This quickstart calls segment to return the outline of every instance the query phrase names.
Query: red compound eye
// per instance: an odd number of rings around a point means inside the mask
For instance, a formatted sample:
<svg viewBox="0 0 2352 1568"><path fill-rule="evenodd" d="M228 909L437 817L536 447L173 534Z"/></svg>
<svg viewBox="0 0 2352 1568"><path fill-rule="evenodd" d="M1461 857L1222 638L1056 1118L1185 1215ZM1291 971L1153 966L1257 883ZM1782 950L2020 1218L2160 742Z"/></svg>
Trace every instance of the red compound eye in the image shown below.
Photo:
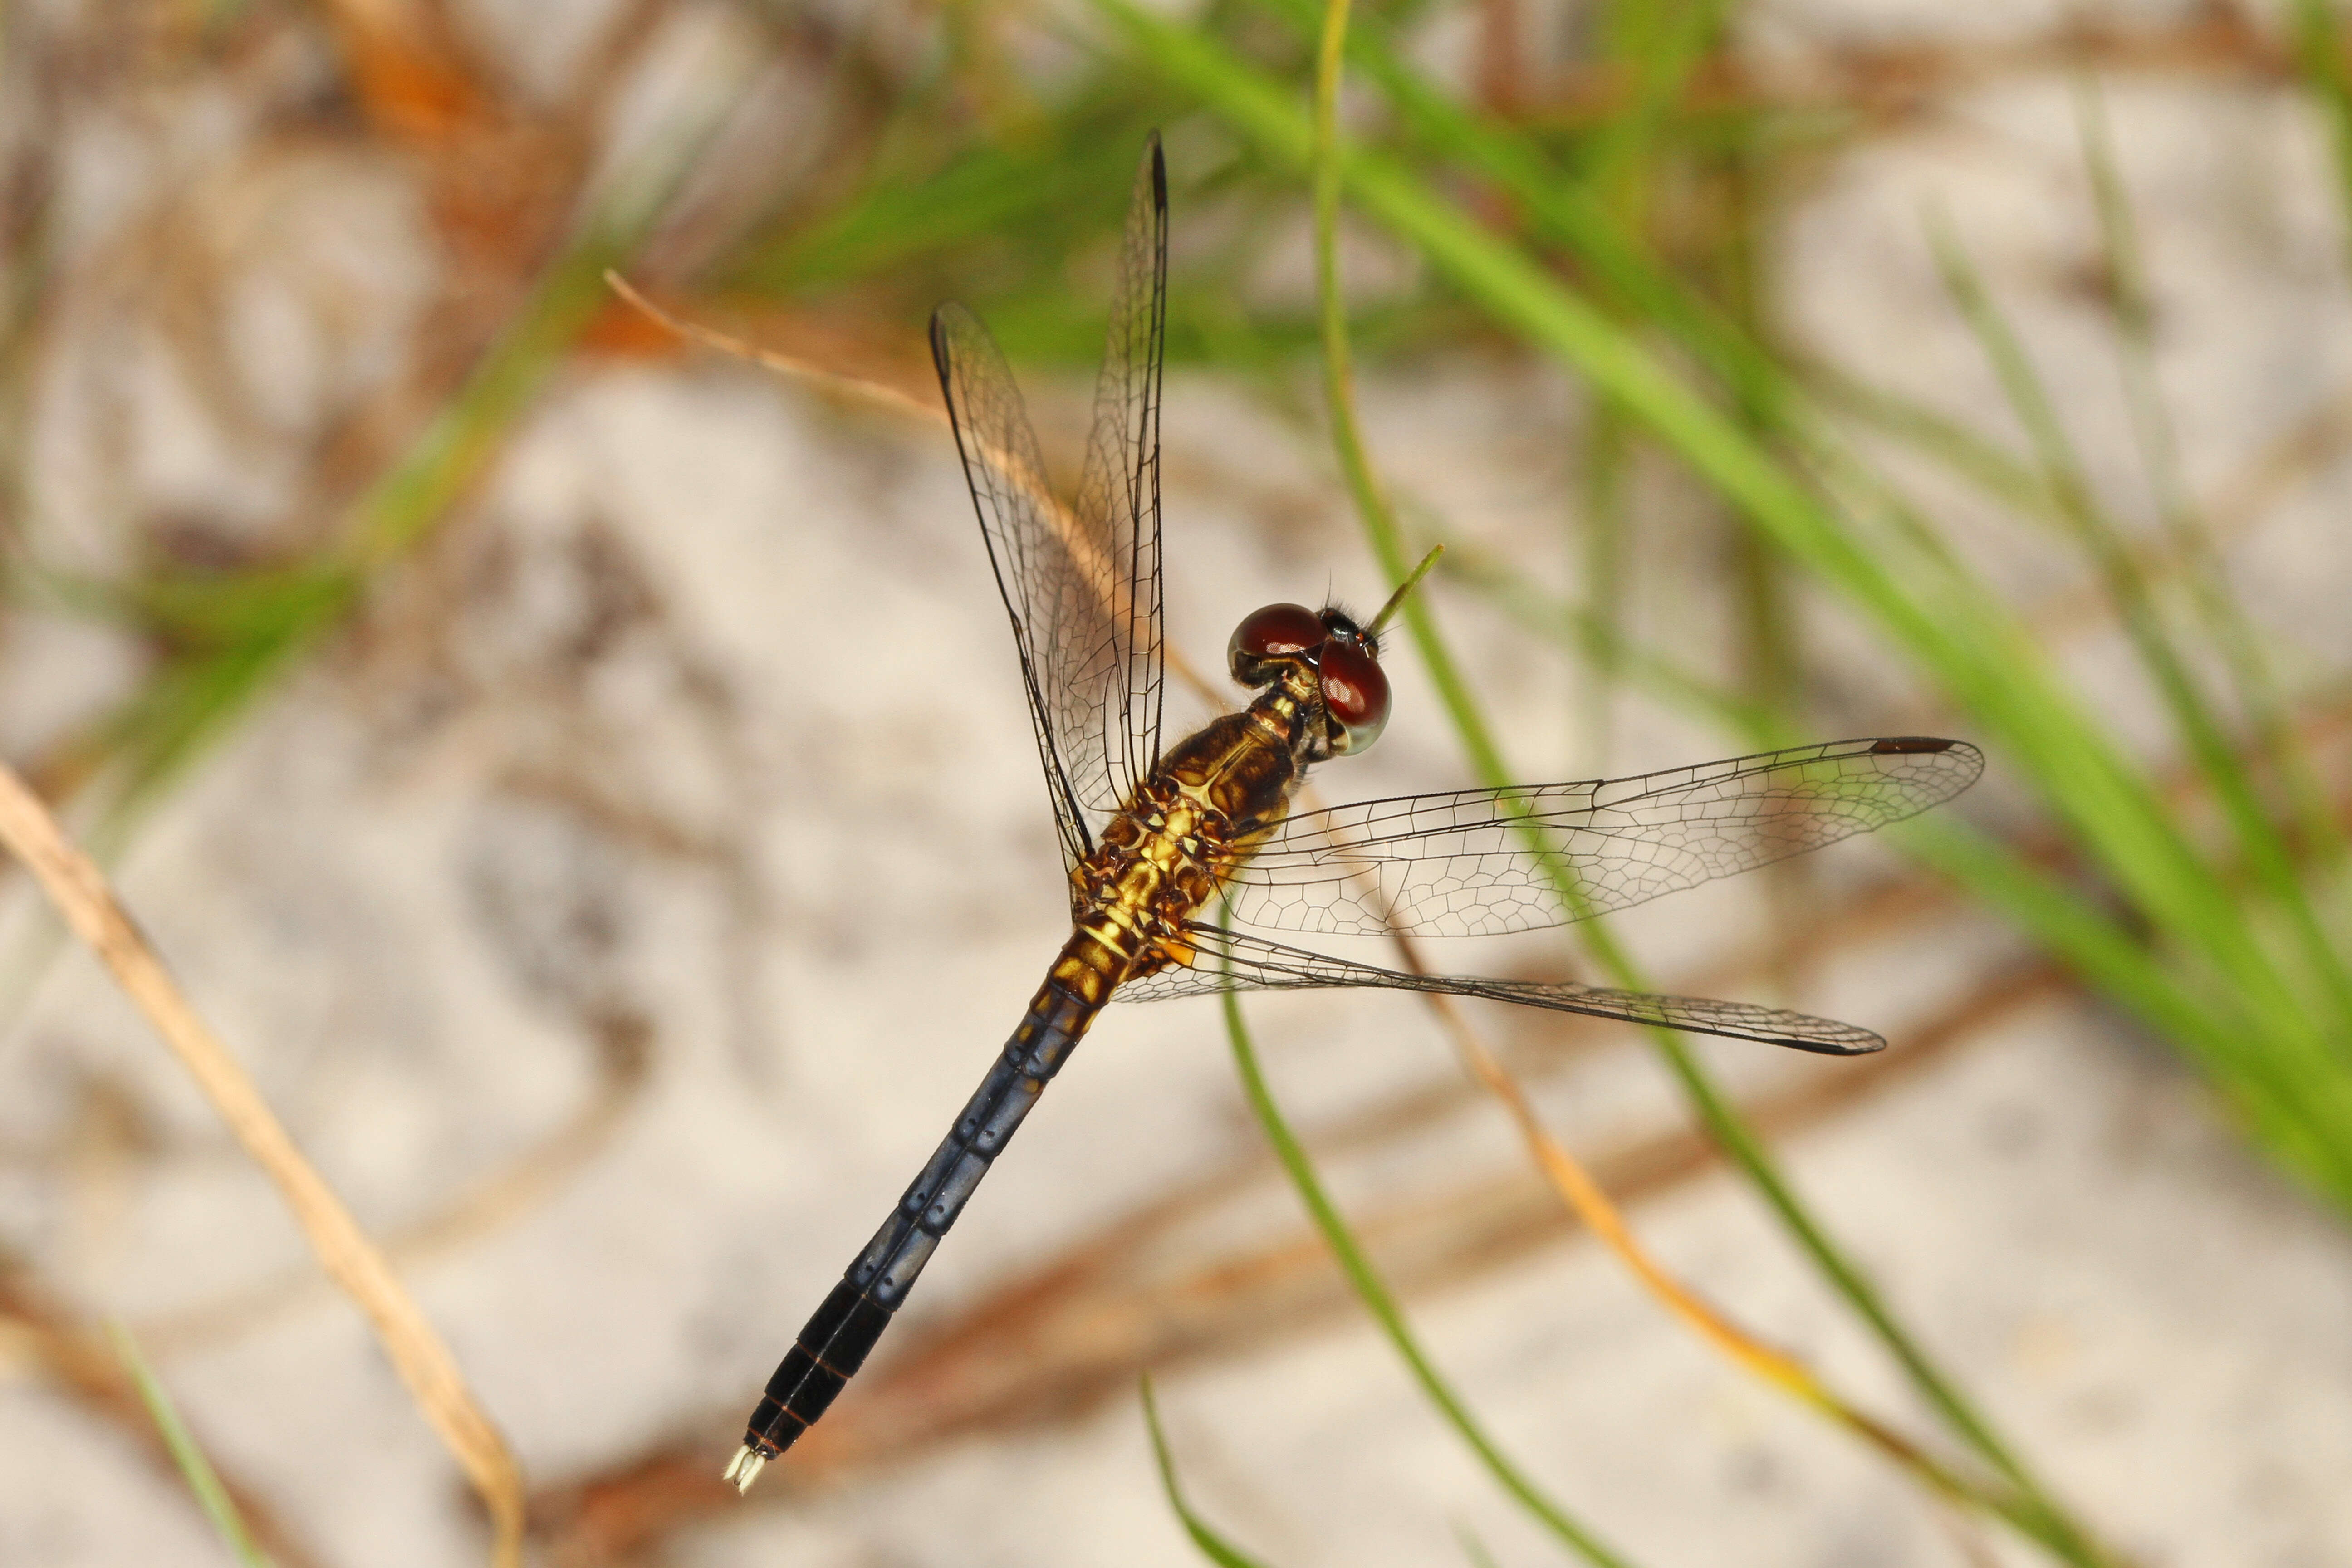
<svg viewBox="0 0 2352 1568"><path fill-rule="evenodd" d="M1326 646L1318 662L1326 707L1344 740L1335 736L1334 753L1350 753L1367 749L1379 736L1388 719L1391 701L1388 682L1375 658L1363 644L1351 638L1333 637Z"/></svg>
<svg viewBox="0 0 2352 1568"><path fill-rule="evenodd" d="M1235 679L1247 686L1264 685L1279 673L1268 661L1319 648L1328 637L1327 628L1314 611L1295 604L1275 604L1254 612L1237 626L1229 642L1229 665Z"/></svg>

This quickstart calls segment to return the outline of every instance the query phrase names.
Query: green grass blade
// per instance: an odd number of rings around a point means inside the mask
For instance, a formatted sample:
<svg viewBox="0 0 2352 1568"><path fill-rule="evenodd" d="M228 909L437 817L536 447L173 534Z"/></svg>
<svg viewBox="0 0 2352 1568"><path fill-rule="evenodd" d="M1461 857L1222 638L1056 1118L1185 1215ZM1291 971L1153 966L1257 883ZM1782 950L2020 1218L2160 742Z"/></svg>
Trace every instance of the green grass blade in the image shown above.
<svg viewBox="0 0 2352 1568"><path fill-rule="evenodd" d="M2234 992L2252 1031L2295 1061L2308 1079L2315 1117L2341 1132L2324 1190L2352 1209L2352 1086L2336 1068L2331 1047L2252 939L2231 892L2187 842L2146 779L2080 704L2058 686L2042 653L1983 584L1922 548L1903 553L1901 530L1863 536L1765 446L1684 384L1657 359L1532 258L1486 230L1392 162L1360 151L1342 156L1344 185L1359 207L1414 246L1440 277L1507 328L1580 373L1799 562L1877 621L1893 641L1973 715L1981 735L2035 785L2150 926L2211 965L2210 983ZM1131 59L1191 92L1269 158L1306 173L1312 129L1280 88L1202 35L1127 0L1095 0L1096 6L1133 46Z"/></svg>
<svg viewBox="0 0 2352 1568"><path fill-rule="evenodd" d="M2045 479L2079 544L2099 571L2139 658L2156 683L2200 770L2214 791L2259 881L2286 917L2299 941L2310 976L2324 990L2337 1016L2330 1036L2352 1053L2352 977L2319 925L2284 840L2279 836L2210 700L2166 627L2136 558L2099 501L2027 352L1948 226L1932 223L1930 240L1948 289L1977 338L2036 450ZM2275 988L2284 984L2266 960L2251 958L2240 970Z"/></svg>
<svg viewBox="0 0 2352 1568"><path fill-rule="evenodd" d="M2328 121L2346 222L2352 226L2352 64L2347 64L2334 8L2329 0L2293 0L2293 24L2295 61Z"/></svg>
<svg viewBox="0 0 2352 1568"><path fill-rule="evenodd" d="M1481 1540L1465 1524L1456 1524L1455 1533L1473 1568L1498 1568L1496 1562Z"/></svg>
<svg viewBox="0 0 2352 1568"><path fill-rule="evenodd" d="M2064 879L1953 818L1937 816L1902 825L1893 832L1902 847L2002 917L2093 985L2199 1058L2230 1098L2252 1136L2266 1142L2316 1185L2327 1184L2334 1164L2326 1124L2314 1121L2295 1079L2281 1072L2243 1018L2219 1009L2184 985L2176 967L2164 963L2107 910L2080 896ZM1657 650L1628 644L1614 654L1629 679L1653 695L1759 750L1792 744L1801 739L1776 711L1748 703L1737 693L1686 668ZM1439 574L1490 599L1532 633L1565 643L1575 653L1595 632L1573 620L1573 610L1538 593L1475 544L1442 534L1448 547Z"/></svg>
<svg viewBox="0 0 2352 1568"><path fill-rule="evenodd" d="M106 1329L119 1359L130 1374L153 1424L199 1506L231 1555L247 1568L270 1568L270 1560L259 1548L215 1469L181 1418L172 1400L142 1356L128 1330L121 1322L110 1321Z"/></svg>
<svg viewBox="0 0 2352 1568"><path fill-rule="evenodd" d="M1806 366L1807 389L1826 407L1851 417L1931 459L2010 513L2039 521L2057 522L2056 505L2032 461L1973 428L1906 395L1865 383L1834 365Z"/></svg>
<svg viewBox="0 0 2352 1568"><path fill-rule="evenodd" d="M2009 1479L2025 1500L2033 1534L2063 1557L2085 1565L2102 1561L2087 1532L2074 1525L2014 1452L1897 1321L1864 1273L1833 1244L1685 1044L1670 1031L1652 1030L1654 1042L1702 1119L1829 1280L1871 1326L1947 1422ZM1337 270L1337 216L1344 170L1336 128L1336 102L1348 0L1330 0L1318 58L1310 160L1316 218L1316 269L1324 325L1324 374L1335 448L1372 550L1392 582L1404 577L1408 556L1393 515L1364 451L1354 407L1344 302ZM1475 773L1492 788L1514 788L1494 737L1437 630L1425 596L1406 601L1407 624ZM1530 824L1522 825L1562 904L1612 984L1631 990L1651 989L1605 922L1593 919L1571 864ZM1238 1058L1245 1053L1237 1008L1229 999L1228 1017Z"/></svg>
<svg viewBox="0 0 2352 1568"><path fill-rule="evenodd" d="M1614 300L1640 317L1658 323L1748 404L1768 408L1780 404L1788 385L1777 364L1738 327L1660 266L1643 243L1592 192L1524 135L1484 122L1434 88L1402 58L1377 21L1349 28L1347 57L1383 92L1406 123L1424 142L1493 182L1518 205L1535 232L1577 254ZM1264 0L1265 4L1309 35L1320 23L1317 0Z"/></svg>
<svg viewBox="0 0 2352 1568"><path fill-rule="evenodd" d="M1626 674L1627 614L1632 602L1629 493L1634 447L1622 416L1610 405L1595 404L1590 411L1579 447L1576 521L1580 535L1570 543L1580 553L1582 604L1568 606L1544 628L1549 632L1571 631L1584 656L1580 721L1585 755L1604 772L1613 730L1613 693ZM1524 574L1510 573L1506 580L1524 586Z"/></svg>
<svg viewBox="0 0 2352 1568"><path fill-rule="evenodd" d="M1498 1447L1423 1350L1395 1300L1362 1250L1281 1112L1264 1077L1234 993L1222 997L1229 1041L1245 1097L1308 1213L1368 1310L1431 1402L1507 1493L1570 1547L1598 1568L1624 1568L1625 1562L1537 1486Z"/></svg>
<svg viewBox="0 0 2352 1568"><path fill-rule="evenodd" d="M2199 995L2110 914L2084 900L2054 875L1951 818L1929 817L1892 829L1907 850L1994 909L2074 970L2201 1061L2252 1131L2295 1172L2323 1189L2341 1187L2343 1147L2337 1130L2285 1061L2263 1048L2260 1036L2243 1016Z"/></svg>
<svg viewBox="0 0 2352 1568"><path fill-rule="evenodd" d="M1263 1568L1263 1564L1229 1543L1192 1510L1182 1493L1171 1450L1159 1416L1153 1386L1148 1373L1140 1381L1141 1403L1158 1470L1167 1500L1198 1551L1221 1568Z"/></svg>
<svg viewBox="0 0 2352 1568"><path fill-rule="evenodd" d="M2340 867L2346 858L2346 837L2294 728L2258 637L2231 590L2227 572L2208 524L2183 476L2177 434L2156 372L2155 310L2138 239L2138 226L2116 159L2108 121L2095 82L2086 78L2077 87L2077 120L2107 263L2123 386L2142 461L2157 500L2159 521L2207 637L2229 668L2239 702L2290 803L2297 830L2322 876Z"/></svg>
<svg viewBox="0 0 2352 1568"><path fill-rule="evenodd" d="M1604 8L1600 30L1606 40L1606 60L1631 77L1633 90L1625 105L1597 127L1582 159L1584 181L1631 230L1647 216L1655 156L1673 122L1675 109L1692 76L1715 43L1729 6L1726 0L1617 0Z"/></svg>
<svg viewBox="0 0 2352 1568"><path fill-rule="evenodd" d="M1116 207L1108 192L1124 192L1119 165L1131 141L1125 126L1148 121L1148 108L1129 102L1118 105L1118 125L1106 125L1100 108L1080 110L1059 120L1069 132L1011 145L985 144L960 151L934 171L885 177L866 183L840 208L822 219L796 226L750 252L723 279L729 289L770 295L803 294L878 274L1010 233L1031 244L1094 231Z"/></svg>

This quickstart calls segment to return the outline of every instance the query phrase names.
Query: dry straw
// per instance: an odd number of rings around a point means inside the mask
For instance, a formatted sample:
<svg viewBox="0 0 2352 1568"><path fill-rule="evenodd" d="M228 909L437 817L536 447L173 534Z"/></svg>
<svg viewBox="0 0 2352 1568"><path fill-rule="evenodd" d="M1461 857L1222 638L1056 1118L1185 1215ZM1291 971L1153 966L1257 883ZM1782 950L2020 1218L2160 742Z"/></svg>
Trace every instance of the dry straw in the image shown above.
<svg viewBox="0 0 2352 1568"><path fill-rule="evenodd" d="M479 1492L494 1528L493 1563L500 1568L520 1568L524 1515L522 1476L503 1438L476 1401L449 1350L332 1189L304 1158L247 1072L198 1016L93 862L71 841L50 811L13 770L0 764L0 841L28 867L76 935L90 947L189 1072L251 1158L275 1181L324 1270L361 1308L415 1402Z"/></svg>

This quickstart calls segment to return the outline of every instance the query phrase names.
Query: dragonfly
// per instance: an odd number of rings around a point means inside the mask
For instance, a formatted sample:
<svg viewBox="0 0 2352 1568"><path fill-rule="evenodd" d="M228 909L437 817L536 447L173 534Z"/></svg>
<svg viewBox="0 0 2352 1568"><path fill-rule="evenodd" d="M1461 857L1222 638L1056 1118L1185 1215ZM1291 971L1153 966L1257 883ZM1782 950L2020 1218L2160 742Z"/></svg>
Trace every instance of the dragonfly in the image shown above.
<svg viewBox="0 0 2352 1568"><path fill-rule="evenodd" d="M1617 779L1442 792L1293 812L1292 802L1311 767L1370 747L1390 717L1381 634L1404 589L1371 621L1285 602L1255 610L1232 633L1227 665L1251 700L1165 747L1160 436L1167 279L1167 174L1156 135L1136 174L1081 482L1072 504L1056 502L1008 363L984 326L952 303L934 313L929 342L994 579L1007 612L1068 879L1073 929L1021 1020L933 1155L802 1330L765 1389L724 1477L742 1490L819 1418L859 1369L984 1176L1108 1003L1248 991L1377 988L1474 997L1845 1057L1883 1048L1880 1037L1858 1026L1763 1005L1550 983L1391 971L1272 936L1492 935L1564 924L1779 860L1919 813L1965 790L1982 772L1981 753L1961 741L1881 736L1809 745Z"/></svg>

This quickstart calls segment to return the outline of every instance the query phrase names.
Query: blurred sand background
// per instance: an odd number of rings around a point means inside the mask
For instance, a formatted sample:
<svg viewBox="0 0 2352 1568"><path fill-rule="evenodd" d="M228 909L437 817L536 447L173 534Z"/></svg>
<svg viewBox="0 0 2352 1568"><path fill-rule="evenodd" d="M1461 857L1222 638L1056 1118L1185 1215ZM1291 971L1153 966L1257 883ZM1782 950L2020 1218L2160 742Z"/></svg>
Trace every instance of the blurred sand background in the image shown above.
<svg viewBox="0 0 2352 1568"><path fill-rule="evenodd" d="M475 479L102 847L162 953L337 1189L386 1244L513 1445L533 1484L535 1553L560 1563L1180 1564L1193 1560L1150 1465L1135 1375L1155 1373L1193 1501L1269 1562L1304 1568L1465 1562L1458 1529L1507 1566L1561 1561L1445 1434L1340 1284L1247 1119L1214 1008L1203 1002L1115 1009L1095 1031L925 1279L883 1352L814 1438L744 1503L717 1487L741 1419L800 1321L919 1166L1042 975L1061 925L1050 823L1003 621L943 429L684 346L616 308L531 384ZM422 14L496 113L369 80L403 8L18 4L0 22L0 211L11 226L5 447L10 550L27 567L0 624L0 749L99 833L83 765L109 716L173 650L121 607L78 601L42 573L121 581L300 555L413 450L587 210L684 157L692 170L624 263L666 298L782 189L856 68L932 69L932 8L465 1ZM2352 1563L2352 1237L2235 1136L2187 1068L2135 1025L1875 840L1644 909L1621 921L1661 983L1852 1018L1895 1047L1870 1064L1768 1055L1720 1041L1705 1052L1774 1137L1821 1216L2088 1519L2148 1568ZM2237 586L2300 678L2352 661L2352 311L2326 126L2283 70L2267 11L1762 1L1740 9L1732 49L1759 89L1854 112L1862 129L1774 192L1765 276L1773 316L1809 356L2000 428L1993 380L1937 280L1923 235L1939 212L1968 242L2049 374L2095 474L2121 493L2141 484L2086 258L2094 247L2074 82L2095 68L2161 304L2159 361L2186 472L2224 521ZM287 1561L338 1568L480 1562L485 1533L461 1479L270 1192L89 955L42 916L20 875L0 926L0 1564L195 1563L226 1560L135 1409L59 1366L55 1348L107 1315L124 1319ZM1710 1354L1561 1215L1411 1001L1388 996L1267 998L1251 1007L1270 1071L1443 1365L1534 1472L1637 1562L1714 1568L1891 1568L2043 1559L1957 1525L1873 1456ZM1619 1193L1661 1256L1911 1431L1924 1419L1883 1357L1727 1175L1631 1031L1480 1013L1555 1128ZM1259 603L1383 594L1320 436L1311 363L1254 379L1191 362L1171 372L1166 431L1169 637L1213 669L1231 624ZM1554 367L1470 335L1406 357L1367 353L1366 416L1399 494L1556 595L1588 395ZM1633 691L1596 720L1591 674L1486 595L1430 590L1531 779L1639 771L1744 749ZM1719 518L1663 464L1637 468L1629 622L1700 668L1742 658ZM2125 731L2157 743L2116 633L2048 542L1988 524L1961 542ZM1820 736L1948 730L1954 722L1826 595L1800 587L1808 726ZM1464 767L1410 657L1393 658L1398 711L1380 749L1319 786L1332 799L1459 786ZM823 339L824 311L725 317L785 347L920 391L920 301ZM1048 454L1074 473L1088 378L1023 367ZM1438 7L1415 47L1467 79L1496 7ZM1449 947L1447 967L1576 973L1557 935ZM1516 10L1530 81L1572 68L1575 28L1556 7ZM1210 136L1171 126L1180 268ZM1992 830L2030 834L2029 804L1995 772L1956 808ZM1411 291L1411 259L1367 230L1349 263L1360 290ZM1308 287L1303 216L1250 296L1295 303ZM1101 251L1072 259L1068 287L1099 308Z"/></svg>

